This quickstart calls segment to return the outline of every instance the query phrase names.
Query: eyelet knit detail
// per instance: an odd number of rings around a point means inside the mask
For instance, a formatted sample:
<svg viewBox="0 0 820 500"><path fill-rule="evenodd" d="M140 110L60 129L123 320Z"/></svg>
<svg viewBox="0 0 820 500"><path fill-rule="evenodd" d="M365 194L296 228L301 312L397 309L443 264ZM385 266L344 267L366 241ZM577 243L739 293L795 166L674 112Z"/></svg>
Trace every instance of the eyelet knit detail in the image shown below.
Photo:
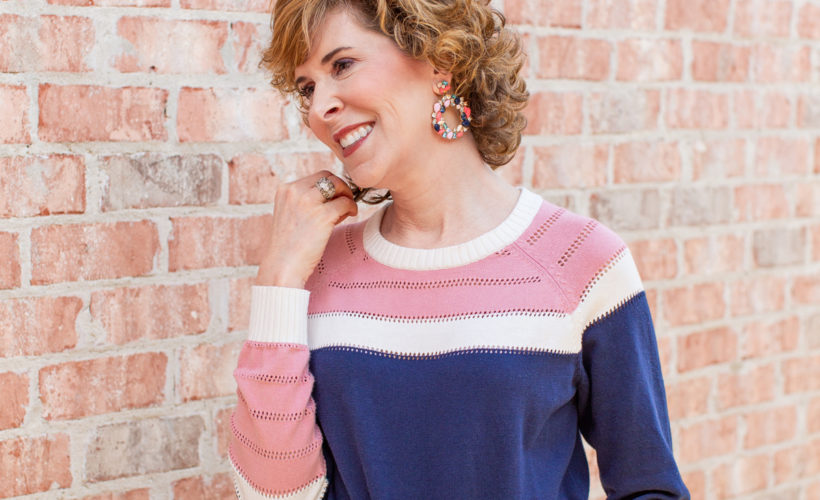
<svg viewBox="0 0 820 500"><path fill-rule="evenodd" d="M297 450L281 451L267 450L257 445L250 439L239 431L232 415L231 422L232 431L235 438L245 446L259 456L269 459L276 460L292 460L304 457L314 451L322 445L323 439L321 432L317 427L315 430L313 440L305 447Z"/></svg>
<svg viewBox="0 0 820 500"><path fill-rule="evenodd" d="M247 408L250 415L254 418L259 420L274 421L299 421L307 417L315 416L316 408L315 401L312 399L309 400L305 409L303 411L287 413L264 411L252 409L241 393L238 393L238 398Z"/></svg>
<svg viewBox="0 0 820 500"><path fill-rule="evenodd" d="M541 277L536 275L524 277L500 279L480 278L468 278L447 280L414 282L406 281L383 281L361 282L350 282L344 283L336 281L330 281L327 286L342 289L375 289L379 288L396 289L410 289L414 290L474 286L509 286L541 282Z"/></svg>
<svg viewBox="0 0 820 500"><path fill-rule="evenodd" d="M370 348L362 346L340 345L322 346L320 349L334 351L355 352L383 357L392 359L421 361L424 360L433 360L451 357L475 354L498 354L521 355L542 355L546 354L557 355L572 355L574 353L542 348L512 348L500 346L470 346L456 349L418 354L413 353L389 351Z"/></svg>
<svg viewBox="0 0 820 500"><path fill-rule="evenodd" d="M534 245L555 223L567 210L563 208L559 208L545 221L540 225L526 241L530 245Z"/></svg>
<svg viewBox="0 0 820 500"><path fill-rule="evenodd" d="M349 316L368 319L378 319L384 321L398 323L435 323L457 321L465 319L482 318L498 316L531 316L540 317L544 316L559 317L568 316L565 312L556 310L538 309L505 309L507 310L487 311L479 311L455 314L423 316L394 316L363 312L351 311L336 311L311 314L310 317L334 317Z"/></svg>
<svg viewBox="0 0 820 500"><path fill-rule="evenodd" d="M590 292L598 282L603 275L613 267L618 262L622 259L626 252L627 247L623 246L602 266L598 269L590 280L585 286L582 291L579 302L582 302L586 299Z"/></svg>
<svg viewBox="0 0 820 500"><path fill-rule="evenodd" d="M355 239L353 233L353 225L348 225L345 229L345 239L347 246L348 250L351 255L355 253L356 249Z"/></svg>
<svg viewBox="0 0 820 500"><path fill-rule="evenodd" d="M262 374L245 370L236 369L233 376L251 380L255 380L268 383L283 384L309 383L313 383L313 375L309 372L300 376L288 376L282 375Z"/></svg>
<svg viewBox="0 0 820 500"><path fill-rule="evenodd" d="M558 264L563 267L574 253L581 247L584 241L599 223L595 220L590 220L583 228L579 234L570 246L558 260Z"/></svg>

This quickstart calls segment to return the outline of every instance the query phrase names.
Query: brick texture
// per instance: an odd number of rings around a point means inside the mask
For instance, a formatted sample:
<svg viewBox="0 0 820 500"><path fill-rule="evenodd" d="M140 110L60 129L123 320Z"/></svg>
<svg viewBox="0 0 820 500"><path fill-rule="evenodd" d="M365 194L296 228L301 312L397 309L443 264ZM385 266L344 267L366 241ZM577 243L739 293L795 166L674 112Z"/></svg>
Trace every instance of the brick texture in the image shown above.
<svg viewBox="0 0 820 500"><path fill-rule="evenodd" d="M66 213L82 213L85 209L85 166L82 157L63 155L0 158L0 170L4 174L0 182L0 217L22 217Z"/></svg>
<svg viewBox="0 0 820 500"><path fill-rule="evenodd" d="M24 374L20 374L12 372L0 373L0 396L4 402L3 406L0 409L0 430L18 427L22 424L26 414L29 400L28 391L28 377Z"/></svg>
<svg viewBox="0 0 820 500"><path fill-rule="evenodd" d="M0 302L0 357L31 356L64 351L75 346L77 342L76 320L83 302L77 297L38 297L36 298L4 300Z"/></svg>
<svg viewBox="0 0 820 500"><path fill-rule="evenodd" d="M20 286L20 253L18 249L18 235L11 233L0 233L0 255L5 255L5 260L0 266L0 289L14 288Z"/></svg>
<svg viewBox="0 0 820 500"><path fill-rule="evenodd" d="M0 441L0 470L4 471L0 479L0 489L6 497L10 496L25 495L46 491L53 487L64 488L71 486L73 480L72 476L69 450L70 440L67 434L58 434L31 438L17 438Z"/></svg>

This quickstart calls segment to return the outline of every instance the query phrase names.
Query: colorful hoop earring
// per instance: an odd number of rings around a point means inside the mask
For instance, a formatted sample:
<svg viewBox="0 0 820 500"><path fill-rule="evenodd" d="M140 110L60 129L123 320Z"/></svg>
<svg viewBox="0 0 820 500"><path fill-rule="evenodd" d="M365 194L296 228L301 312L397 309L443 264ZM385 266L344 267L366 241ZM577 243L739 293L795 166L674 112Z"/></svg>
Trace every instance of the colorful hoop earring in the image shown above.
<svg viewBox="0 0 820 500"><path fill-rule="evenodd" d="M436 86L438 92L443 94L440 100L433 105L432 125L436 133L444 139L453 140L462 137L469 127L471 122L471 111L466 101L454 94L449 94L445 93L451 88L449 82L445 81L441 81ZM443 115L447 107L454 105L458 110L461 122L452 130L443 119Z"/></svg>

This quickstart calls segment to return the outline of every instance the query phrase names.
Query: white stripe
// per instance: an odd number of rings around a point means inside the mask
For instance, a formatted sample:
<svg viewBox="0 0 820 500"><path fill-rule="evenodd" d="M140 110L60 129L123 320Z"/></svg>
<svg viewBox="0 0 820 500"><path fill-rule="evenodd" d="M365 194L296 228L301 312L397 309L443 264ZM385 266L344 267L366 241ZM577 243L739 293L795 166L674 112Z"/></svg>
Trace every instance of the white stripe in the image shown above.
<svg viewBox="0 0 820 500"><path fill-rule="evenodd" d="M253 488L238 471L232 461L229 460L232 466L233 472L232 472L237 498L241 500L269 500L273 499L280 500L318 500L322 498L328 485L327 479L322 477L312 482L300 489L286 496L276 496L266 495Z"/></svg>
<svg viewBox="0 0 820 500"><path fill-rule="evenodd" d="M643 290L642 282L632 256L628 248L621 253L617 259L605 273L601 275L588 294L577 307L573 314L576 322L582 330L587 328L590 324L606 315Z"/></svg>

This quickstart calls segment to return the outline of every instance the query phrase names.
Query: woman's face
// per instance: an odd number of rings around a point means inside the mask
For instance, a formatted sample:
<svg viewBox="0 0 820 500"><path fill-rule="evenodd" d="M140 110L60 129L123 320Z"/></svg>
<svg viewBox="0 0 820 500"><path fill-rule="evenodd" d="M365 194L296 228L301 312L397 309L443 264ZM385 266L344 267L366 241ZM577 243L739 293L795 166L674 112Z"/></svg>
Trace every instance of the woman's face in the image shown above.
<svg viewBox="0 0 820 500"><path fill-rule="evenodd" d="M411 173L402 167L425 153L425 145L438 139L429 123L432 105L435 101L434 84L445 77L436 73L430 64L407 56L386 36L365 28L345 10L339 9L328 14L316 32L308 58L295 71L296 83L308 106L308 125L318 138L340 158L352 180L361 187L389 188Z"/></svg>

